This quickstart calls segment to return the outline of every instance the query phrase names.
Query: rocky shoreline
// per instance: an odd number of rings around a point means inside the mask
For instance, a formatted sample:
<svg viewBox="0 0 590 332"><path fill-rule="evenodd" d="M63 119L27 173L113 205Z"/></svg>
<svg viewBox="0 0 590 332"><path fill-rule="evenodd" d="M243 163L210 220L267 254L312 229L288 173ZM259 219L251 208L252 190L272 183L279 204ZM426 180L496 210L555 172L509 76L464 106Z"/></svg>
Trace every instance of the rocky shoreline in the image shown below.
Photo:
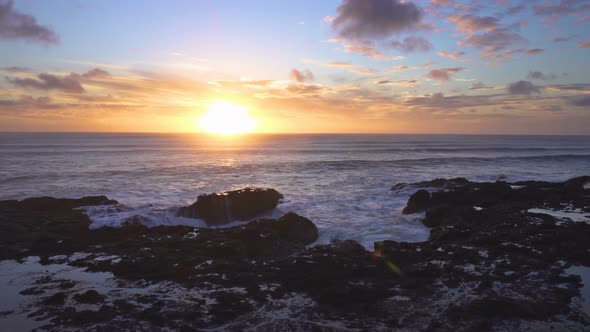
<svg viewBox="0 0 590 332"><path fill-rule="evenodd" d="M173 226L146 227L133 221L120 228L89 229L90 220L78 207L118 203L103 196L74 199L34 198L21 201L0 201L0 260L26 261L37 255L41 265L52 267L60 264L89 272L110 273L118 283L119 292L85 288L62 278L47 276L21 292L32 300L28 318L42 321L41 330L60 331L66 329L107 329L128 330L162 328L187 331L216 328L226 330L394 330L421 331L590 330L590 318L578 300L583 286L580 276L568 272L574 267L590 267L590 218L577 222L551 211L565 210L584 216L590 215L590 177L580 177L560 183L538 181L479 183L460 178L396 185L391 190L413 188L416 192L410 197L404 213L424 213L423 224L432 229L429 241L412 243L389 241L376 242L374 251L368 251L355 241L347 240L313 246L319 231L312 221L291 212L278 219L261 219L239 226L220 229ZM151 293L125 293L122 288L150 288L157 290ZM211 214L212 223L226 221L228 213ZM275 207L280 193L271 192L267 208ZM180 213L203 213L197 202ZM208 197L226 211L227 202ZM173 289L181 289L183 295L169 296ZM3 312L0 319L16 313ZM251 213L236 210L231 214Z"/></svg>

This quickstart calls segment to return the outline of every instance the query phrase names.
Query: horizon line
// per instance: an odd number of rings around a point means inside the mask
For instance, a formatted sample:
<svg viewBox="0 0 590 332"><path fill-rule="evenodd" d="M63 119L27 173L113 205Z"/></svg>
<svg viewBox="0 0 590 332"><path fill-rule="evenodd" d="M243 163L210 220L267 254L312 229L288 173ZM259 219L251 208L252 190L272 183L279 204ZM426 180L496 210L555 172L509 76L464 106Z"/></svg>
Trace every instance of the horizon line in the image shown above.
<svg viewBox="0 0 590 332"><path fill-rule="evenodd" d="M388 132L377 132L373 133L367 132L288 132L261 132L245 133L226 135L213 134L205 132L156 132L148 131L144 132L140 131L135 132L131 131L128 132L124 131L53 131L0 131L0 134L147 134L162 135L166 134L199 135L203 135L221 137L231 137L255 135L437 135L441 136L445 135L468 136L590 136L590 134L563 134L547 133L543 134L527 133L515 134L517 133L430 133L424 132L410 133Z"/></svg>

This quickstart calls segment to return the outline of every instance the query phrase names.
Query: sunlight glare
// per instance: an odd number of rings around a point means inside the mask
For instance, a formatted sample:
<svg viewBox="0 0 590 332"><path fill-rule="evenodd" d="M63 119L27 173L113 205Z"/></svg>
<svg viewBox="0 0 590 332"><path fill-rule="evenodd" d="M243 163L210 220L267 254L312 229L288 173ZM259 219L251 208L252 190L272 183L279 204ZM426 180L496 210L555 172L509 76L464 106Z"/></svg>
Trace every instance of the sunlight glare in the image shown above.
<svg viewBox="0 0 590 332"><path fill-rule="evenodd" d="M254 131L256 127L256 120L248 114L248 110L241 106L225 102L217 102L208 105L205 114L200 119L200 125L203 130L210 133L225 135L229 135L247 133Z"/></svg>

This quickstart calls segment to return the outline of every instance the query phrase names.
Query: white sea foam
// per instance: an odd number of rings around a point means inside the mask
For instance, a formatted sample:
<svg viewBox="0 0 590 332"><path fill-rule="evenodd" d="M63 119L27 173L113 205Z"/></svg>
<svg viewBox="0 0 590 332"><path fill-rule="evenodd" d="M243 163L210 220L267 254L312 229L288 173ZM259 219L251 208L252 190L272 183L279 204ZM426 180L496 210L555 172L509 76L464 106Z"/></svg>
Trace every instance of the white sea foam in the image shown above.
<svg viewBox="0 0 590 332"><path fill-rule="evenodd" d="M236 221L220 226L209 226L205 221L201 219L180 217L176 216L178 208L174 207L158 207L150 205L135 207L128 207L120 204L115 206L90 206L82 208L89 217L91 221L90 229L95 229L103 227L120 227L126 223L132 223L137 222L149 227L181 225L196 227L205 227L218 228L231 227L243 224L245 221Z"/></svg>
<svg viewBox="0 0 590 332"><path fill-rule="evenodd" d="M63 264L55 264L41 265L39 257L29 257L21 263L10 260L0 261L0 312L4 312L0 317L0 326L2 331L25 331L35 329L49 322L47 321L36 321L28 315L38 309L34 302L39 296L21 295L20 292L31 287L41 288L45 291L40 297L47 297L60 291L59 287L55 287L55 282L69 281L75 283L74 287L68 290L70 294L83 292L92 289L107 296L107 301L112 302L118 299L122 299L137 306L146 307L144 303L137 301L137 296L146 295L155 295L160 300L178 302L184 304L202 301L205 311L217 300L211 295L220 290L242 294L246 294L246 289L239 287L215 288L187 288L173 282L157 282L151 283L139 281L133 282L117 278L110 272L88 272L83 268L78 268ZM75 302L70 295L64 307L73 306L80 310L88 310L97 311L102 304L82 304ZM49 278L47 282L37 283L45 278ZM84 257L85 253L80 253L76 258ZM70 255L70 262L74 260Z"/></svg>
<svg viewBox="0 0 590 332"><path fill-rule="evenodd" d="M568 274L575 274L580 276L582 280L583 286L581 293L581 306L584 311L587 315L590 315L590 267L580 266L572 266L564 271Z"/></svg>
<svg viewBox="0 0 590 332"><path fill-rule="evenodd" d="M191 204L201 194L251 187L272 187L284 194L285 200L269 217L292 211L310 219L320 228L320 243L335 239L356 239L370 249L376 240L419 241L428 238L428 230L412 217L403 216L400 212L415 188L407 188L399 192L392 192L389 187L401 182L414 182L441 178L464 177L474 181L495 181L500 174L507 174L506 181L534 180L560 181L587 173L590 157L590 140L583 137L536 137L425 135L256 135L214 140L210 136L149 134L0 134L0 199L21 199L34 196L77 197L92 195L106 195L121 202L121 206L109 210L89 209L93 227L116 226L124 220L137 215L147 225L176 225L205 226L204 221L175 217L175 208Z"/></svg>
<svg viewBox="0 0 590 332"><path fill-rule="evenodd" d="M553 210L549 209L534 208L526 211L530 213L534 213L545 214L550 215L561 220L569 219L575 222L583 222L590 223L590 213L585 212L580 209L575 209Z"/></svg>

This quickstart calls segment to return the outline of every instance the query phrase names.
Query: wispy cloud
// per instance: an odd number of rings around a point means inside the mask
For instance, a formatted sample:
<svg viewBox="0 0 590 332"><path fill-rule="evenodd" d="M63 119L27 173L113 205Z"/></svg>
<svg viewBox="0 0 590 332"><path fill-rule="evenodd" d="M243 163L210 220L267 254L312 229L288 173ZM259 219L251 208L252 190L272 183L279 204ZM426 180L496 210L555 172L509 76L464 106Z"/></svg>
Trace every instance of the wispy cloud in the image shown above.
<svg viewBox="0 0 590 332"><path fill-rule="evenodd" d="M60 90L65 92L78 93L84 93L85 90L80 82L80 76L76 74L71 74L63 76L53 75L54 74L41 73L35 78L8 78L9 82L16 86L24 88L32 88L42 90Z"/></svg>
<svg viewBox="0 0 590 332"><path fill-rule="evenodd" d="M536 55L540 54L544 52L544 49L534 48L536 49L531 49L523 51L523 54L528 55Z"/></svg>
<svg viewBox="0 0 590 332"><path fill-rule="evenodd" d="M443 57L447 57L454 60L459 61L466 61L466 59L460 57L462 57L466 53L462 51L456 51L452 53L448 53L443 51L439 51L438 54L439 56Z"/></svg>
<svg viewBox="0 0 590 332"><path fill-rule="evenodd" d="M375 84L380 85L389 85L403 87L413 87L419 82L416 80L401 80L397 81L383 80L379 80L381 81L376 81Z"/></svg>
<svg viewBox="0 0 590 332"><path fill-rule="evenodd" d="M315 78L313 74L310 70L303 70L301 71L296 69L292 69L289 74L289 77L297 82L301 83L306 82L313 81Z"/></svg>
<svg viewBox="0 0 590 332"><path fill-rule="evenodd" d="M510 84L507 87L507 89L508 93L512 94L529 95L533 93L541 94L541 89L533 84L532 82L528 81L521 80Z"/></svg>
<svg viewBox="0 0 590 332"><path fill-rule="evenodd" d="M464 69L463 67L457 67L455 68L443 68L430 70L428 74L427 73L427 77L437 80L443 81L447 81L451 79L452 75Z"/></svg>
<svg viewBox="0 0 590 332"><path fill-rule="evenodd" d="M427 52L432 50L433 46L429 41L424 38L420 37L407 37L400 41L393 41L388 43L387 46L394 49L407 53L416 52Z"/></svg>
<svg viewBox="0 0 590 332"><path fill-rule="evenodd" d="M40 25L34 16L18 12L14 8L14 1L10 0L4 3L0 3L0 38L18 40L22 40L47 44L55 44L59 43L59 37L53 30L48 27Z"/></svg>
<svg viewBox="0 0 590 332"><path fill-rule="evenodd" d="M527 78L537 80L551 80L556 78L556 75L552 74L546 74L540 71L530 71L528 75L527 74Z"/></svg>

